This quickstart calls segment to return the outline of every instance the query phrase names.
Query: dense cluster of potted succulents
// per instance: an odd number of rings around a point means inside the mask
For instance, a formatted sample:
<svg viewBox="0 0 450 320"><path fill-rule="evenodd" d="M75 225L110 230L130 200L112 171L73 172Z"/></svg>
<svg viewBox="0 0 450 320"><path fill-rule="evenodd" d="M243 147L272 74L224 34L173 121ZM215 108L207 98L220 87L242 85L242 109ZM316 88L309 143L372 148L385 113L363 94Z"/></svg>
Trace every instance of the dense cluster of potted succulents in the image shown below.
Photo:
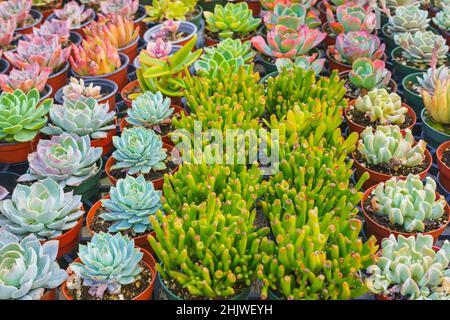
<svg viewBox="0 0 450 320"><path fill-rule="evenodd" d="M0 2L0 236L0 299L82 300L215 299L242 300L256 294L262 299L293 300L355 299L369 293L379 300L450 300L450 243L440 240L450 221L450 118L449 37L450 6L447 1L389 0L384 1L302 0L152 0L141 6L138 0L11 0ZM2 167L19 168L17 173L4 171Z"/></svg>

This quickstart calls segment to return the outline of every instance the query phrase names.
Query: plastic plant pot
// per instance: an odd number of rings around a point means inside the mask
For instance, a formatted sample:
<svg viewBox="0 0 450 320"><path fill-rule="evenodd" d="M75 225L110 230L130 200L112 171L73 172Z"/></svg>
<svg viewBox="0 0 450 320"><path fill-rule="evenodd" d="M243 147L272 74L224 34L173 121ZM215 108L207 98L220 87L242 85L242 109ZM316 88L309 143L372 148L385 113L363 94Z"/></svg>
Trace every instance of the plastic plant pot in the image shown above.
<svg viewBox="0 0 450 320"><path fill-rule="evenodd" d="M364 172L368 172L370 177L363 185L361 189L366 190L375 185L381 182L387 181L394 176L375 171L368 168L357 160L355 156L355 152L352 152L352 157L354 161L355 173L355 179L358 180L362 176ZM426 169L419 173L420 179L425 179L432 165L432 156L428 149L425 149L425 158L428 163L428 165ZM401 179L406 179L406 177L402 176L396 176Z"/></svg>
<svg viewBox="0 0 450 320"><path fill-rule="evenodd" d="M374 185L365 191L363 197L361 201L361 206L365 221L365 226L368 237L374 235L378 242L381 243L382 239L387 238L392 234L397 238L400 234L406 237L411 236L415 236L418 232L414 232L410 233L402 232L391 230L375 221L372 217L368 215L364 208L364 204L371 193L375 189L377 185ZM427 232L419 232L425 235L431 235L436 242L447 226L450 221L450 209L447 203L444 209L446 214L448 218L446 224L437 229ZM441 196L436 192L436 200ZM405 176L401 179L406 178Z"/></svg>
<svg viewBox="0 0 450 320"><path fill-rule="evenodd" d="M106 163L105 169L105 173L106 173L111 183L115 186L117 182L117 180L111 173L111 167L116 163L116 159L113 158L113 156L110 156ZM161 177L154 180L151 180L153 184L155 189L160 190L162 190L164 182L164 177ZM163 148L167 150L167 154L169 155L172 151L174 148L174 146L167 144L163 143ZM179 166L178 164L171 172L171 174L173 174L178 170Z"/></svg>
<svg viewBox="0 0 450 320"><path fill-rule="evenodd" d="M137 38L126 46L117 50L121 53L127 55L129 59L129 61L132 61L137 57L138 53L138 45L140 37L137 37Z"/></svg>
<svg viewBox="0 0 450 320"><path fill-rule="evenodd" d="M345 108L343 111L348 124L349 129L349 133L356 132L360 134L367 128L354 122L349 118L348 113L349 109ZM405 103L402 102L402 107L404 107L408 109L407 113L411 118L412 122L410 126L406 128L412 131L417 119L416 115L413 109ZM348 106L354 106L357 100L356 99L349 101ZM405 129L400 130L404 136L405 133ZM375 126L373 126L373 130L375 130Z"/></svg>
<svg viewBox="0 0 450 320"><path fill-rule="evenodd" d="M71 28L71 31L74 31L78 33L83 37L84 37L84 33L82 29L92 23L96 17L95 11L86 21L79 26L75 26ZM50 21L53 19L57 19L56 15L54 13L50 15L49 15L46 20L49 21Z"/></svg>
<svg viewBox="0 0 450 320"><path fill-rule="evenodd" d="M78 244L81 233L81 231L83 224L83 215L79 219L76 225L61 235L57 237L46 240L41 240L41 245L47 241L54 240L58 240L58 251L57 258L60 258L69 253L73 251ZM84 210L83 208L80 210Z"/></svg>
<svg viewBox="0 0 450 320"><path fill-rule="evenodd" d="M422 130L423 138L429 145L435 149L436 149L443 143L450 140L450 136L435 129L427 123L426 118L427 120L427 116L425 115L426 109L424 108L421 113L422 123Z"/></svg>
<svg viewBox="0 0 450 320"><path fill-rule="evenodd" d="M121 66L113 72L101 75L95 76L84 76L77 74L72 68L72 74L76 77L85 80L103 79L110 80L116 83L118 87L118 91L121 91L125 87L128 82L127 75L127 69L129 62L128 56L121 53L119 53L120 58L121 62Z"/></svg>
<svg viewBox="0 0 450 320"><path fill-rule="evenodd" d="M56 288L52 289L45 289L44 293L40 299L41 300L57 300Z"/></svg>
<svg viewBox="0 0 450 320"><path fill-rule="evenodd" d="M392 79L390 79L389 84L390 92L395 93L397 92L398 86L396 82ZM347 71L339 73L339 78L349 82L350 81L348 75L350 71ZM350 94L351 93L346 93L345 96L346 98L351 99L356 99L357 97Z"/></svg>
<svg viewBox="0 0 450 320"><path fill-rule="evenodd" d="M133 19L134 25L135 27L139 26L139 31L140 37L143 37L147 29L147 25L146 24L143 20L145 19L146 15L146 11L144 6L143 5L139 5L137 12L136 12L134 20Z"/></svg>
<svg viewBox="0 0 450 320"><path fill-rule="evenodd" d="M216 5L220 5L224 6L227 2L226 0L200 0L198 3L198 4L202 9L204 11L208 11L213 12Z"/></svg>
<svg viewBox="0 0 450 320"><path fill-rule="evenodd" d="M67 83L68 75L69 64L67 61L66 64L62 67L60 71L57 72L50 75L47 82L52 88L53 90L53 94L54 94Z"/></svg>
<svg viewBox="0 0 450 320"><path fill-rule="evenodd" d="M123 89L120 94L121 94L121 97L127 107L127 108L131 108L132 104L132 100L128 98L128 94L131 93L135 92L135 89L138 88L140 89L140 85L138 79L127 84Z"/></svg>
<svg viewBox="0 0 450 320"><path fill-rule="evenodd" d="M41 102L48 98L52 97L53 92L54 92L52 87L48 84L46 84L44 88L44 91L40 93L40 102Z"/></svg>
<svg viewBox="0 0 450 320"><path fill-rule="evenodd" d="M400 63L397 59L400 55L402 51L402 47L396 47L392 50L391 55L394 68L394 74L400 79L402 79L406 77L411 74L418 73L423 73L427 71L427 69L421 69L413 67Z"/></svg>
<svg viewBox="0 0 450 320"><path fill-rule="evenodd" d="M330 55L329 50L326 50L326 57L329 64L329 67L331 71L335 69L337 69L339 73L342 73L346 71L349 71L353 68L351 67L353 66L342 63L341 63L337 61Z"/></svg>
<svg viewBox="0 0 450 320"><path fill-rule="evenodd" d="M34 27L38 27L41 23L43 19L43 17L42 13L37 10L33 9L30 10L30 15L33 17L34 21L32 24L25 26L17 28L16 29L15 31L23 35L32 33Z"/></svg>
<svg viewBox="0 0 450 320"><path fill-rule="evenodd" d="M10 65L8 61L5 59L0 59L0 74L6 74L8 73L10 69Z"/></svg>
<svg viewBox="0 0 450 320"><path fill-rule="evenodd" d="M136 246L144 249L149 252L153 255L154 253L148 241L148 236L151 235L155 235L155 231L150 231L139 236L133 237ZM86 226L91 237L94 235L94 231L91 228L92 221L97 213L102 207L102 203L101 200L100 200L95 203L94 204L89 211L86 218ZM110 197L108 194L107 196L102 199L109 199Z"/></svg>
<svg viewBox="0 0 450 320"><path fill-rule="evenodd" d="M260 83L265 84L267 84L267 82L270 77L274 78L275 77L279 74L278 71L274 71L274 72L266 74L263 78L260 79Z"/></svg>
<svg viewBox="0 0 450 320"><path fill-rule="evenodd" d="M41 12L44 20L50 15L53 13L54 9L60 9L62 6L62 0L60 0L52 7L51 7L39 9L39 7L33 7L33 9L35 9Z"/></svg>
<svg viewBox="0 0 450 320"><path fill-rule="evenodd" d="M70 43L75 45L77 46L81 44L82 40L83 40L81 35L78 32L74 31L70 31L70 35L69 39Z"/></svg>
<svg viewBox="0 0 450 320"><path fill-rule="evenodd" d="M6 189L9 193L6 197L6 198L10 198L12 193L14 190L17 184L17 180L20 176L16 173L12 172L0 172L0 185Z"/></svg>
<svg viewBox="0 0 450 320"><path fill-rule="evenodd" d="M86 201L91 199L98 194L98 185L102 172L103 161L101 157L97 162L97 166L98 170L95 174L76 187L69 187L67 185L64 191L67 192L73 191L74 195L81 195L82 201Z"/></svg>
<svg viewBox="0 0 450 320"><path fill-rule="evenodd" d="M419 84L418 79L418 77L422 78L423 72L418 72L420 73L414 73L407 76L402 79L402 84L405 102L407 102L413 109L416 113L416 114L420 115L425 106L424 105L422 96L417 93L416 92L409 89L407 84L411 82L414 86Z"/></svg>
<svg viewBox="0 0 450 320"><path fill-rule="evenodd" d="M84 80L84 84L87 86L92 83L96 86L101 86L101 91L102 98L97 100L99 104L100 103L108 103L110 112L111 111L115 110L116 102L116 95L118 88L116 83L110 80L104 79L93 79L89 80ZM63 96L64 96L63 92L63 88L60 88L56 93L54 97L56 104L63 104L64 101Z"/></svg>
<svg viewBox="0 0 450 320"><path fill-rule="evenodd" d="M39 136L36 136L32 141L26 142L16 142L10 143L0 142L0 163L5 164L14 164L26 162L29 154L36 150L36 147L39 140Z"/></svg>
<svg viewBox="0 0 450 320"><path fill-rule="evenodd" d="M441 185L445 190L448 193L450 193L450 167L445 164L442 159L443 158L443 154L446 150L450 149L450 140L443 143L437 148L436 153L436 157L438 165L439 173L439 181Z"/></svg>
<svg viewBox="0 0 450 320"><path fill-rule="evenodd" d="M387 32L387 30L388 24L386 24L381 28L381 32L383 40L386 46L385 52L389 54L394 49L398 46L395 42L394 39L394 37ZM436 34L438 34L438 31L435 29L431 27L428 27L427 30L431 31Z"/></svg>
<svg viewBox="0 0 450 320"><path fill-rule="evenodd" d="M91 146L94 147L100 147L103 149L102 156L105 156L109 154L114 148L114 146L112 142L112 138L117 134L117 128L116 130L117 124L117 117L115 120L115 128L110 130L107 134L106 138L100 139L92 139L91 142Z"/></svg>
<svg viewBox="0 0 450 320"><path fill-rule="evenodd" d="M169 289L164 283L159 273L158 274L158 278L159 284L163 290L169 300L176 300L174 301L184 300L184 299L178 296ZM249 287L245 289L245 290L238 294L234 296L227 299L228 300L247 300L250 292L250 287Z"/></svg>
<svg viewBox="0 0 450 320"><path fill-rule="evenodd" d="M183 46L197 33L198 29L196 25L194 23L185 21L180 21L179 24L179 29L178 27L179 32L182 32L187 34L188 35L184 37L175 41L171 41L172 44L175 45L179 46ZM144 40L147 44L148 43L155 40L151 36L155 34L161 29L163 25L159 24L152 27L145 32L144 36Z"/></svg>
<svg viewBox="0 0 450 320"><path fill-rule="evenodd" d="M197 28L198 29L202 28L201 27L201 23L203 14L203 10L200 6L196 6L196 10L198 11L197 15L194 16L188 21L194 24Z"/></svg>
<svg viewBox="0 0 450 320"><path fill-rule="evenodd" d="M143 256L142 260L146 266L151 272L151 282L149 286L141 293L131 300L152 300L153 291L157 276L157 273L155 268L156 262L153 256L149 252L142 248L139 248L144 255ZM70 296L69 291L65 282L64 281L60 288L65 300L74 300L72 296ZM80 262L82 261L78 258L73 262Z"/></svg>

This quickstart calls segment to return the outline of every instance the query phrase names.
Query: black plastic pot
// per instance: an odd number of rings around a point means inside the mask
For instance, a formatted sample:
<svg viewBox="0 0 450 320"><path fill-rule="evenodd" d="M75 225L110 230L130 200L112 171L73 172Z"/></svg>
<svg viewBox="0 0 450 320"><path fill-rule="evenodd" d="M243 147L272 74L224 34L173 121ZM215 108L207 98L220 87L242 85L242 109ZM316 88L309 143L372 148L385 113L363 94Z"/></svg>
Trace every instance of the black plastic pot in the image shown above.
<svg viewBox="0 0 450 320"><path fill-rule="evenodd" d="M99 86L101 87L102 101L105 100L109 99L109 98L117 93L118 87L116 83L110 80L104 79L85 79L84 81L85 85L89 85L91 83L95 84L93 85L95 86ZM63 88L60 88L56 93L54 97L56 103L59 104L63 104L64 101L63 96Z"/></svg>
<svg viewBox="0 0 450 320"><path fill-rule="evenodd" d="M35 22L30 25L25 26L18 28L14 31L22 34L27 34L32 33L32 30L33 28L41 23L43 19L43 16L41 12L35 9L31 9L30 11L30 15L34 18Z"/></svg>
<svg viewBox="0 0 450 320"><path fill-rule="evenodd" d="M9 193L6 197L6 198L10 198L13 191L17 184L17 180L20 176L16 173L6 171L8 172L0 172L0 185L6 189Z"/></svg>
<svg viewBox="0 0 450 320"><path fill-rule="evenodd" d="M8 61L4 59L0 59L0 74L4 74L8 72L10 67L10 65Z"/></svg>
<svg viewBox="0 0 450 320"><path fill-rule="evenodd" d="M227 0L200 0L198 3L198 4L203 10L204 11L208 11L213 12L216 5L220 5L224 6L227 2Z"/></svg>
<svg viewBox="0 0 450 320"><path fill-rule="evenodd" d="M77 46L81 44L82 40L83 40L81 36L78 32L72 31L70 31L70 35L69 39L71 44L73 44Z"/></svg>
<svg viewBox="0 0 450 320"><path fill-rule="evenodd" d="M42 101L50 97L53 92L53 91L52 87L48 84L46 84L44 88L44 90L41 94L40 92L40 101Z"/></svg>

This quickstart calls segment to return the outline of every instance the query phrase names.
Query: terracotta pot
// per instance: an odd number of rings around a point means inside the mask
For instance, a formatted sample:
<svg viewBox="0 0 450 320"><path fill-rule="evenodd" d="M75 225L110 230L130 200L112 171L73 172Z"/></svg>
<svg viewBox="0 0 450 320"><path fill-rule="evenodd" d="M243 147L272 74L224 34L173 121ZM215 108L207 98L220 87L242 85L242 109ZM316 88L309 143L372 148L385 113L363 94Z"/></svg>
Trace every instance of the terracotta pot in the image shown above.
<svg viewBox="0 0 450 320"><path fill-rule="evenodd" d="M122 118L120 122L120 131L122 132L125 128L133 126L126 121L127 116L126 118ZM174 105L172 105L172 108L174 108L174 114L180 114L185 113L183 114L187 115L187 112L182 108L178 106ZM174 144L173 142L168 135L163 135L162 138L163 143L166 144L174 146Z"/></svg>
<svg viewBox="0 0 450 320"><path fill-rule="evenodd" d="M45 291L43 295L40 299L41 300L57 300L56 289L56 288L52 289L45 289Z"/></svg>
<svg viewBox="0 0 450 320"><path fill-rule="evenodd" d="M40 10L39 7L32 7L35 9L41 12L44 20L53 13L54 9L60 9L62 6L62 0L58 0L54 6L53 7Z"/></svg>
<svg viewBox="0 0 450 320"><path fill-rule="evenodd" d="M374 185L365 191L360 205L364 216L367 235L368 237L374 235L380 244L383 238L388 238L391 233L396 237L402 235L406 237L411 236L415 236L418 232L414 232L410 233L394 231L389 229L373 220L364 209L364 204L365 202L377 185ZM450 208L447 203L445 207L445 212L448 216L447 223L443 226L438 229L432 231L426 232L419 232L425 235L431 235L436 242L447 226L450 221ZM436 198L437 200L440 196L436 191ZM406 179L406 177L400 177L400 179Z"/></svg>
<svg viewBox="0 0 450 320"><path fill-rule="evenodd" d="M326 11L325 0L321 0L318 4L317 6L320 14L319 16L322 23L326 23L327 21Z"/></svg>
<svg viewBox="0 0 450 320"><path fill-rule="evenodd" d="M139 31L140 37L143 37L147 29L147 26L145 22L143 21L146 16L146 11L144 6L140 4L138 10L135 15L135 19L133 20L134 24L135 27L139 26Z"/></svg>
<svg viewBox="0 0 450 320"><path fill-rule="evenodd" d="M358 181L364 172L368 172L370 176L368 180L364 183L362 188L365 190L381 182L384 182L393 177L392 176L384 173L377 172L366 167L357 160L355 156L355 152L352 152L352 157L354 161L355 171L355 177ZM432 156L428 149L425 149L425 158L429 164L426 169L419 174L420 178L424 180L428 173L428 172L432 165ZM403 179L407 178L404 176L398 176L398 178Z"/></svg>
<svg viewBox="0 0 450 320"><path fill-rule="evenodd" d="M68 74L69 64L67 61L63 68L59 71L50 75L47 82L52 88L53 90L51 97L53 97L59 89L66 85L68 78Z"/></svg>
<svg viewBox="0 0 450 320"><path fill-rule="evenodd" d="M30 14L34 19L35 20L32 24L18 28L14 31L24 35L32 33L34 27L39 27L43 19L43 17L42 13L37 10L33 9L30 10Z"/></svg>
<svg viewBox="0 0 450 320"><path fill-rule="evenodd" d="M142 248L139 248L144 255L143 256L142 260L147 267L151 272L151 283L144 291L131 300L152 300L153 291L157 276L157 273L155 268L156 262L152 255L149 252ZM66 300L74 300L72 296L70 296L69 292L65 281L61 286L61 292ZM74 262L80 263L81 261L78 257Z"/></svg>
<svg viewBox="0 0 450 320"><path fill-rule="evenodd" d="M128 56L124 54L120 53L119 54L122 63L120 67L113 72L107 74L96 76L84 76L77 74L72 68L72 73L75 77L85 79L83 80L104 79L110 80L116 83L120 92L125 86L128 82L127 72L129 61Z"/></svg>
<svg viewBox="0 0 450 320"><path fill-rule="evenodd" d="M134 91L133 89L140 86L138 79L127 84L121 91L121 97L127 107L127 108L131 108L132 104L132 100L128 98L128 93Z"/></svg>
<svg viewBox="0 0 450 320"><path fill-rule="evenodd" d="M89 211L86 220L86 226L91 237L95 234L91 228L91 224L97 212L102 207L102 203L100 200L95 203L94 204ZM141 236L133 237L136 246L144 249L152 254L154 254L154 253L147 239L150 234L154 235L155 233L152 231ZM108 199L110 198L109 194L102 199Z"/></svg>
<svg viewBox="0 0 450 320"><path fill-rule="evenodd" d="M28 142L0 143L0 163L13 164L22 163L26 161L29 154L35 151L39 140L39 134L36 138Z"/></svg>
<svg viewBox="0 0 450 320"><path fill-rule="evenodd" d="M76 225L71 229L65 232L61 235L55 238L50 239L47 241L54 240L59 241L57 259L73 251L78 244L80 235L81 235L81 231L83 224L83 219L84 213L79 219ZM47 242L40 240L41 244ZM80 210L84 210L83 206Z"/></svg>
<svg viewBox="0 0 450 320"><path fill-rule="evenodd" d="M449 193L450 193L450 167L449 167L442 161L443 155L444 152L448 149L450 149L450 141L447 141L440 145L436 151L436 157L438 166L439 174L439 180L443 188Z"/></svg>
<svg viewBox="0 0 450 320"><path fill-rule="evenodd" d="M138 53L138 43L140 38L138 36L134 41L130 43L126 46L122 48L118 49L119 53L125 54L129 58L129 62L134 60L137 57Z"/></svg>
<svg viewBox="0 0 450 320"><path fill-rule="evenodd" d="M108 132L107 137L103 139L92 139L91 142L91 146L94 147L100 147L103 149L102 156L108 155L113 149L114 147L112 140L112 139L116 134L117 132L116 127ZM117 128L117 117L115 120L115 125Z"/></svg>
<svg viewBox="0 0 450 320"><path fill-rule="evenodd" d="M172 45L183 46L192 39L192 38L198 31L198 29L195 24L192 23L187 21L180 21L179 24L178 32L182 32L188 35L176 41L171 41ZM154 41L152 37L152 35L158 32L159 32L162 27L162 24L157 24L146 31L144 35L144 41L147 43Z"/></svg>
<svg viewBox="0 0 450 320"><path fill-rule="evenodd" d="M344 108L344 115L347 120L349 128L349 133L356 132L360 134L367 128L354 122L348 117L348 114L349 108ZM412 130L413 130L413 128L416 123L417 118L415 113L414 110L405 103L402 102L402 107L404 107L408 109L407 114L411 117L412 121L411 125L406 128ZM353 99L355 100L351 100L348 104L349 107L354 106L357 100L358 99ZM405 133L405 129L400 130L404 136ZM376 127L374 125L373 130L375 131Z"/></svg>
<svg viewBox="0 0 450 320"><path fill-rule="evenodd" d="M105 167L105 172L107 175L112 184L115 186L117 182L117 179L113 176L111 174L111 168L116 162L112 155L107 161ZM152 181L155 189L160 190L162 190L163 185L164 181L164 177L162 177ZM166 144L163 143L163 149L164 147L167 151L167 155L168 154L175 148L173 146ZM173 174L174 173L178 170L179 166L177 164L176 168L173 169L171 173Z"/></svg>

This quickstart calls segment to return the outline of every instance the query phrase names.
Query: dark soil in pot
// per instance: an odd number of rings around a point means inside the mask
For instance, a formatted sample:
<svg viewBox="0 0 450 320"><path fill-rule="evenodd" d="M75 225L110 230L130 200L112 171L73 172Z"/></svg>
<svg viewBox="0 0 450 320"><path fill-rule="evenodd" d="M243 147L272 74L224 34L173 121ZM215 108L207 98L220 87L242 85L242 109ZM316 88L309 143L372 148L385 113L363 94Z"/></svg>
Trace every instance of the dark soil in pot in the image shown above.
<svg viewBox="0 0 450 320"><path fill-rule="evenodd" d="M428 64L420 63L416 63L410 60L409 60L403 56L403 51L401 50L399 50L399 52L395 54L394 53L393 59L398 63L402 65L404 65L408 67L425 71L430 67ZM446 60L445 65L449 66L449 63L448 58L447 61Z"/></svg>
<svg viewBox="0 0 450 320"><path fill-rule="evenodd" d="M15 31L22 34L28 34L33 32L33 28L38 26L43 19L43 17L42 13L37 10L33 9L31 9L29 18L26 20L22 26L18 26Z"/></svg>
<svg viewBox="0 0 450 320"><path fill-rule="evenodd" d="M429 163L426 157L420 165L415 167L405 167L401 166L396 169L398 170L393 170L392 165L390 164L368 165L363 159L361 155L358 151L355 151L355 157L358 162L365 165L365 167L376 172L392 176L406 176L409 174L417 174L421 173L427 169L429 165Z"/></svg>
<svg viewBox="0 0 450 320"><path fill-rule="evenodd" d="M428 113L426 109L425 109L423 113L423 121L427 121L426 122L428 125L429 126L435 130L439 131L441 133L446 135L450 135L450 124L436 123L438 122L434 121Z"/></svg>
<svg viewBox="0 0 450 320"><path fill-rule="evenodd" d="M151 271L145 263L141 260L140 265L143 269L140 274L140 279L133 283L121 286L121 294L124 300L131 300L136 297L149 287L152 281L152 276ZM111 295L107 289L101 299L93 296L89 294L89 287L85 286L81 286L81 294L82 295L78 296L77 290L68 290L68 293L76 300L119 300L119 295Z"/></svg>
<svg viewBox="0 0 450 320"><path fill-rule="evenodd" d="M245 41L250 39L256 35L258 30L255 30L248 34L234 33L232 37L232 39L240 39L241 41ZM219 40L218 33L214 33L209 31L205 29L204 33L206 37L213 40L214 41L219 42L222 40Z"/></svg>
<svg viewBox="0 0 450 320"><path fill-rule="evenodd" d="M165 173L171 173L178 165L174 163L169 153L167 157L164 161L165 165L166 163L166 168L162 170L157 170L159 171L151 170L148 174L144 174L144 178L148 181L152 181L158 179L163 178ZM115 170L111 170L111 174L116 180L126 177L127 173L122 171L119 169L113 169ZM133 176L137 176L140 174L137 174Z"/></svg>
<svg viewBox="0 0 450 320"><path fill-rule="evenodd" d="M371 122L369 118L366 117L364 112L359 111L353 108L349 109L347 114L350 116L352 121L359 125L366 127L370 126L375 127L379 126L377 125L382 125L379 121L373 122ZM399 125L400 129L405 129L412 125L413 124L413 120L409 114L405 114L405 121L403 124Z"/></svg>
<svg viewBox="0 0 450 320"><path fill-rule="evenodd" d="M450 168L450 149L448 149L444 151L442 155L442 161L446 166Z"/></svg>
<svg viewBox="0 0 450 320"><path fill-rule="evenodd" d="M345 72L341 72L339 75L340 78L345 81L344 86L346 90L346 95L344 95L348 98L355 99L360 96L361 96L361 92L360 88L355 87L351 81L349 79L349 72L347 71ZM397 90L397 86L396 82L391 79L388 84L385 88L388 92L389 93L396 92Z"/></svg>

